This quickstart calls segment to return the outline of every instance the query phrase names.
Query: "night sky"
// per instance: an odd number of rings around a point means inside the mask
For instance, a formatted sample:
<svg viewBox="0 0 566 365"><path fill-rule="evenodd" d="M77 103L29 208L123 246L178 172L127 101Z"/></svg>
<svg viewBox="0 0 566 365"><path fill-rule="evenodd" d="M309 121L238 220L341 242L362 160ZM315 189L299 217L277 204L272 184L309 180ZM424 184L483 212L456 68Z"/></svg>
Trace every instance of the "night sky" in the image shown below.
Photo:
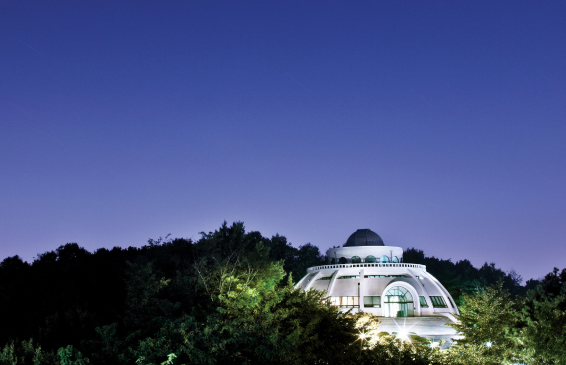
<svg viewBox="0 0 566 365"><path fill-rule="evenodd" d="M491 261L506 271L514 269L526 279L541 277L556 267L566 268L566 1L228 1L5 1L0 2L0 260L17 254L29 262L38 254L72 241L88 249L137 246L170 233L173 237L200 238L199 232L217 229L223 222L244 221L247 230L257 230L268 237L279 232L296 246L310 242L324 249L341 244L358 228L369 228L379 233L386 245L421 248L427 254L455 261L468 258L476 267Z"/></svg>

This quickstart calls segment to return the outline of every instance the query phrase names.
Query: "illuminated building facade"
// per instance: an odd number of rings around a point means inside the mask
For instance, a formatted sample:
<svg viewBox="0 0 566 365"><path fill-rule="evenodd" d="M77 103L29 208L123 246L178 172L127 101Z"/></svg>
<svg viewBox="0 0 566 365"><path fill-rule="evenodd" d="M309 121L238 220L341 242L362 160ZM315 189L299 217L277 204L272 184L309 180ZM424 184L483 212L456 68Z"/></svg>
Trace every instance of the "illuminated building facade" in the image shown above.
<svg viewBox="0 0 566 365"><path fill-rule="evenodd" d="M332 248L327 251L328 264L309 268L306 275L296 285L305 290L313 289L326 291L331 303L345 311L366 312L379 316L384 330L388 332L396 332L401 323L417 334L435 339L448 339L456 336L456 332L445 323L457 321L453 315L459 313L452 297L440 282L426 270L426 266L403 261L403 248L384 245L383 241L378 234L368 229L359 229L350 236L344 246Z"/></svg>

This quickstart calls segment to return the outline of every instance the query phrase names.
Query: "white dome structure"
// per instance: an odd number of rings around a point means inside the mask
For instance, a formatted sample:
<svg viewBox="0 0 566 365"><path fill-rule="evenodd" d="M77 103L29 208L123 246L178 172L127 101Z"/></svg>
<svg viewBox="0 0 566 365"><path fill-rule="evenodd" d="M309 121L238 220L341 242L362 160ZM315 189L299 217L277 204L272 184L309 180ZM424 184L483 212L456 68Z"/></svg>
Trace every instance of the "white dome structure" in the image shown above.
<svg viewBox="0 0 566 365"><path fill-rule="evenodd" d="M307 274L295 285L305 290L314 289L326 292L331 303L344 311L366 312L380 317L382 329L388 332L399 332L404 325L409 331L434 340L441 339L449 340L457 336L456 331L445 324L451 321L456 322L454 315L459 313L452 297L440 282L427 271L425 265L404 262L402 248L384 245L383 241L379 235L368 229L359 229L350 236L343 247L330 248L327 252L328 264L307 268Z"/></svg>

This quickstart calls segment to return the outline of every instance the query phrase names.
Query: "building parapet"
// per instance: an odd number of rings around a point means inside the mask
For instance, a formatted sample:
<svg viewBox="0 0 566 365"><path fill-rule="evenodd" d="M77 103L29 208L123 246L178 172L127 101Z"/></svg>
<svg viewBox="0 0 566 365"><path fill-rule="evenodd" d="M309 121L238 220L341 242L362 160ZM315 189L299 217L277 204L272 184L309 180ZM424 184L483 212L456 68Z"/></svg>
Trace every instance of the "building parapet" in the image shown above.
<svg viewBox="0 0 566 365"><path fill-rule="evenodd" d="M358 268L369 267L381 267L410 268L417 268L426 271L426 265L415 264L405 263L358 263L354 264L339 264L323 265L311 267L307 268L307 273L320 270L329 269L351 268L355 268L360 267Z"/></svg>

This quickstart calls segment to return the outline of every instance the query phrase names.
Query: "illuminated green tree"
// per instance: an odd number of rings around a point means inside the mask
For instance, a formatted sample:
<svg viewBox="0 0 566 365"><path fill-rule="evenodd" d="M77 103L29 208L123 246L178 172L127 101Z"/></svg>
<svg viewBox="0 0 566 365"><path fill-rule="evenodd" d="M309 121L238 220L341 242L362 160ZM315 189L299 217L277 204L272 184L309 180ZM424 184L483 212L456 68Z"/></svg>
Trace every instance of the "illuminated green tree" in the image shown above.
<svg viewBox="0 0 566 365"><path fill-rule="evenodd" d="M450 325L463 336L448 350L448 358L451 363L458 364L510 364L523 362L525 355L525 349L519 338L519 331L523 326L519 315L523 303L522 299L512 300L508 291L503 288L503 282L497 284L478 291L474 295L464 295L465 305L459 308L461 314L457 316L459 323Z"/></svg>
<svg viewBox="0 0 566 365"><path fill-rule="evenodd" d="M99 328L100 340L93 344L92 362L99 364L160 364L172 354L176 356L174 363L197 364L255 364L262 363L295 364L339 363L347 359L352 348L350 344L355 340L352 320L336 308L328 305L322 292L295 290L290 277L287 284L280 283L285 274L281 262L269 261L266 257L268 250L258 241L254 251L244 253L227 249L222 252L217 250L199 258L191 271L168 278L158 276L151 265L131 265L128 280L127 310L122 322ZM190 297L194 297L193 305L186 305L179 293L191 287ZM182 300L173 302L175 296ZM191 286L195 280L197 287Z"/></svg>

